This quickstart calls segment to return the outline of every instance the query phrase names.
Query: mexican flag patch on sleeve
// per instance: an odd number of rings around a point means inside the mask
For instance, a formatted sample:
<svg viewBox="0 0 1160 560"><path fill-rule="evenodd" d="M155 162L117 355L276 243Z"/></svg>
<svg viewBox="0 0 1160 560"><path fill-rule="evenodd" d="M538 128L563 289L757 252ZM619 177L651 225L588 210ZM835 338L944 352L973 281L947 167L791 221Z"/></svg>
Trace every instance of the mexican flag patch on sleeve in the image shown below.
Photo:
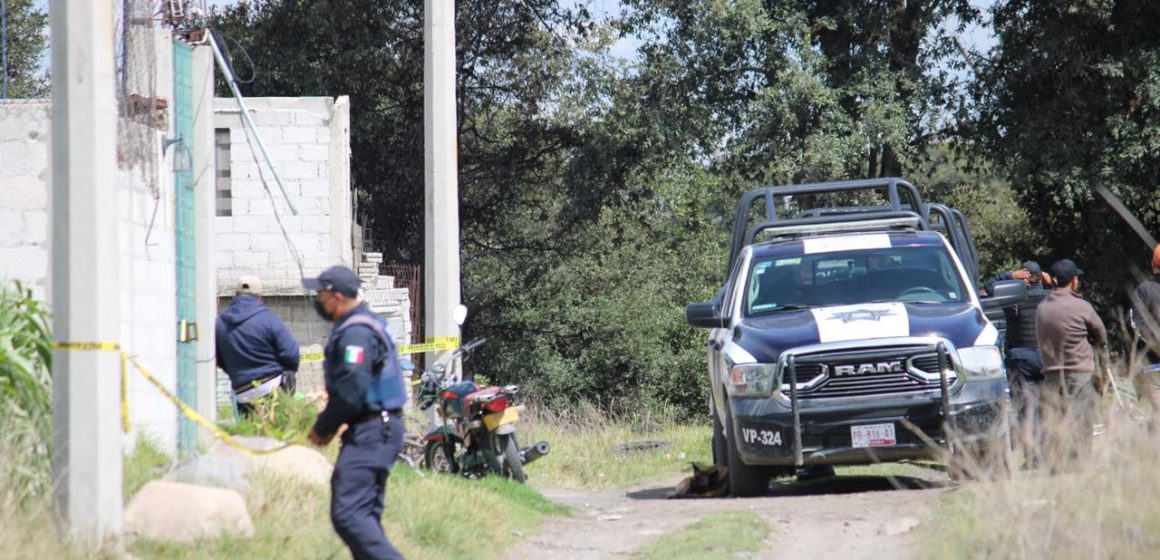
<svg viewBox="0 0 1160 560"><path fill-rule="evenodd" d="M345 349L345 363L352 364L360 364L364 362L365 351L362 346L348 345Z"/></svg>

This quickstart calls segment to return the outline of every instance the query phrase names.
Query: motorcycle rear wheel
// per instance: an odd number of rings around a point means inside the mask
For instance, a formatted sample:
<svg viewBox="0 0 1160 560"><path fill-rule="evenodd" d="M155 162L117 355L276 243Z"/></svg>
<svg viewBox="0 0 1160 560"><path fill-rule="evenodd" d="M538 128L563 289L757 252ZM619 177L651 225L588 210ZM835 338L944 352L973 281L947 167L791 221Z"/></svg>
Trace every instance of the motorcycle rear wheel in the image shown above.
<svg viewBox="0 0 1160 560"><path fill-rule="evenodd" d="M439 473L451 473L452 458L448 456L446 447L442 442L428 441L425 446L424 455L426 468Z"/></svg>
<svg viewBox="0 0 1160 560"><path fill-rule="evenodd" d="M522 460L515 434L497 435L497 453L500 459L500 474L505 477L520 483L526 482L526 474L524 473Z"/></svg>

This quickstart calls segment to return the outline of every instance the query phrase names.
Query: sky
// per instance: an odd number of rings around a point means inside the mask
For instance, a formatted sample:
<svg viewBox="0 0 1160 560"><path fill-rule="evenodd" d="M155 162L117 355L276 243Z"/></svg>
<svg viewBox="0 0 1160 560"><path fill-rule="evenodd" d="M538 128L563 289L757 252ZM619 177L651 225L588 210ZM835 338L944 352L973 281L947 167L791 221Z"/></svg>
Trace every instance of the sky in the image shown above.
<svg viewBox="0 0 1160 560"><path fill-rule="evenodd" d="M964 46L974 50L985 51L995 45L996 41L989 26L982 24L976 24L967 28L961 37ZM621 13L621 0L560 0L573 5L586 5L592 15L598 19L605 16L613 17ZM625 60L632 60L638 57L637 49L642 43L638 37L627 36L619 39L612 47L611 54ZM192 0L194 4L210 8L232 5L245 0ZM972 0L971 5L986 13L987 9L999 0ZM47 12L49 0L34 0L34 5ZM47 52L42 58L41 66L47 66L50 62Z"/></svg>
<svg viewBox="0 0 1160 560"><path fill-rule="evenodd" d="M995 40L988 27L984 25L973 25L966 30L962 38L965 47L986 50L995 44ZM562 0L574 5L586 5L593 16L599 19L603 16L615 16L621 14L621 0ZM619 39L611 49L612 54L622 59L631 60L637 57L637 49L642 43L638 37L628 36ZM234 5L240 0L194 0L199 2L203 2L209 7ZM971 5L985 13L988 7L998 0L972 0Z"/></svg>

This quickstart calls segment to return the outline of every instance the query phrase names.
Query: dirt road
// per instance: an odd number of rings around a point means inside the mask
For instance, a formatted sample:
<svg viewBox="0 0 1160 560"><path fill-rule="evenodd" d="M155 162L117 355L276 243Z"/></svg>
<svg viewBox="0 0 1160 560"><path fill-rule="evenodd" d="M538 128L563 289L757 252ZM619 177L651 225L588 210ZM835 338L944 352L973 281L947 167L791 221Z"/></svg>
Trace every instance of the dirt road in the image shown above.
<svg viewBox="0 0 1160 560"><path fill-rule="evenodd" d="M580 560L624 557L661 535L672 532L713 512L742 509L763 516L773 528L765 549L749 557L756 558L843 560L916 557L914 529L936 509L939 496L951 489L944 473L913 465L903 465L892 469L898 476L839 473L836 477L806 482L778 481L767 497L748 499L701 499L665 500L665 495L680 478L655 481L641 487L593 492L545 490L546 496L576 509L573 516L547 521L539 534L529 536L507 556L511 558L563 558Z"/></svg>

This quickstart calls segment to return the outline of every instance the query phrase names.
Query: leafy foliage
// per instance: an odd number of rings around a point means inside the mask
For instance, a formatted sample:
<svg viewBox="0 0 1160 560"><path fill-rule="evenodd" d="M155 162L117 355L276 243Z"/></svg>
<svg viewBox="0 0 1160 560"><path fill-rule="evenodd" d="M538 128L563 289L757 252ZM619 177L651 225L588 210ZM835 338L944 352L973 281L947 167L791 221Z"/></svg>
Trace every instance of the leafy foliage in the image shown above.
<svg viewBox="0 0 1160 560"><path fill-rule="evenodd" d="M228 432L236 435L269 437L285 442L303 444L319 410L318 401L299 395L291 396L282 391L274 391L270 395L254 400L252 413L236 418L233 408L222 411L218 416L224 420L219 424Z"/></svg>
<svg viewBox="0 0 1160 560"><path fill-rule="evenodd" d="M0 283L0 438L6 454L23 459L18 461L0 461L0 484L8 495L0 497L20 502L47 494L51 486L49 462L52 437L51 383L52 337L48 321L48 313L43 304L33 298L30 291L17 281Z"/></svg>
<svg viewBox="0 0 1160 560"><path fill-rule="evenodd" d="M45 53L48 21L48 14L37 6L47 5L33 0L7 0L7 54L9 87L8 96L12 98L25 98L42 97L48 94L48 79L39 69L41 56Z"/></svg>
<svg viewBox="0 0 1160 560"><path fill-rule="evenodd" d="M1160 21L1160 4L1128 1L1060 2L1033 0L1010 0L998 3L992 14L999 43L985 60L974 91L978 107L977 117L967 130L982 156L996 162L1010 181L1020 202L1048 243L1045 265L1057 258L1072 257L1087 271L1088 290L1098 306L1109 312L1126 300L1122 289L1131 279L1130 271L1147 263L1151 249L1136 237L1093 191L1095 181L1103 181L1154 233L1160 225L1160 200L1154 179L1160 171L1160 37L1154 32Z"/></svg>
<svg viewBox="0 0 1160 560"><path fill-rule="evenodd" d="M498 381L518 381L550 403L592 400L609 407L618 402L670 403L698 412L704 401L702 334L683 324L683 305L712 296L724 271L728 221L737 194L759 182L831 179L899 171L903 160L921 159L934 106L948 103L948 76L922 70L948 53L942 22L955 15L965 21L975 16L966 2L920 2L897 12L858 2L864 22L820 3L697 2L631 1L623 18L600 22L582 9L568 12L553 2L458 2L459 109L464 291L474 310L467 328L500 343L485 346L476 365ZM254 56L259 78L247 94L351 94L354 177L372 209L371 226L391 259L421 258L421 9L416 2L389 7L358 0L337 3L263 1L231 7L217 17L220 26ZM637 63L611 58L609 48L625 32L647 37ZM857 53L848 61L822 55L825 50Z"/></svg>

